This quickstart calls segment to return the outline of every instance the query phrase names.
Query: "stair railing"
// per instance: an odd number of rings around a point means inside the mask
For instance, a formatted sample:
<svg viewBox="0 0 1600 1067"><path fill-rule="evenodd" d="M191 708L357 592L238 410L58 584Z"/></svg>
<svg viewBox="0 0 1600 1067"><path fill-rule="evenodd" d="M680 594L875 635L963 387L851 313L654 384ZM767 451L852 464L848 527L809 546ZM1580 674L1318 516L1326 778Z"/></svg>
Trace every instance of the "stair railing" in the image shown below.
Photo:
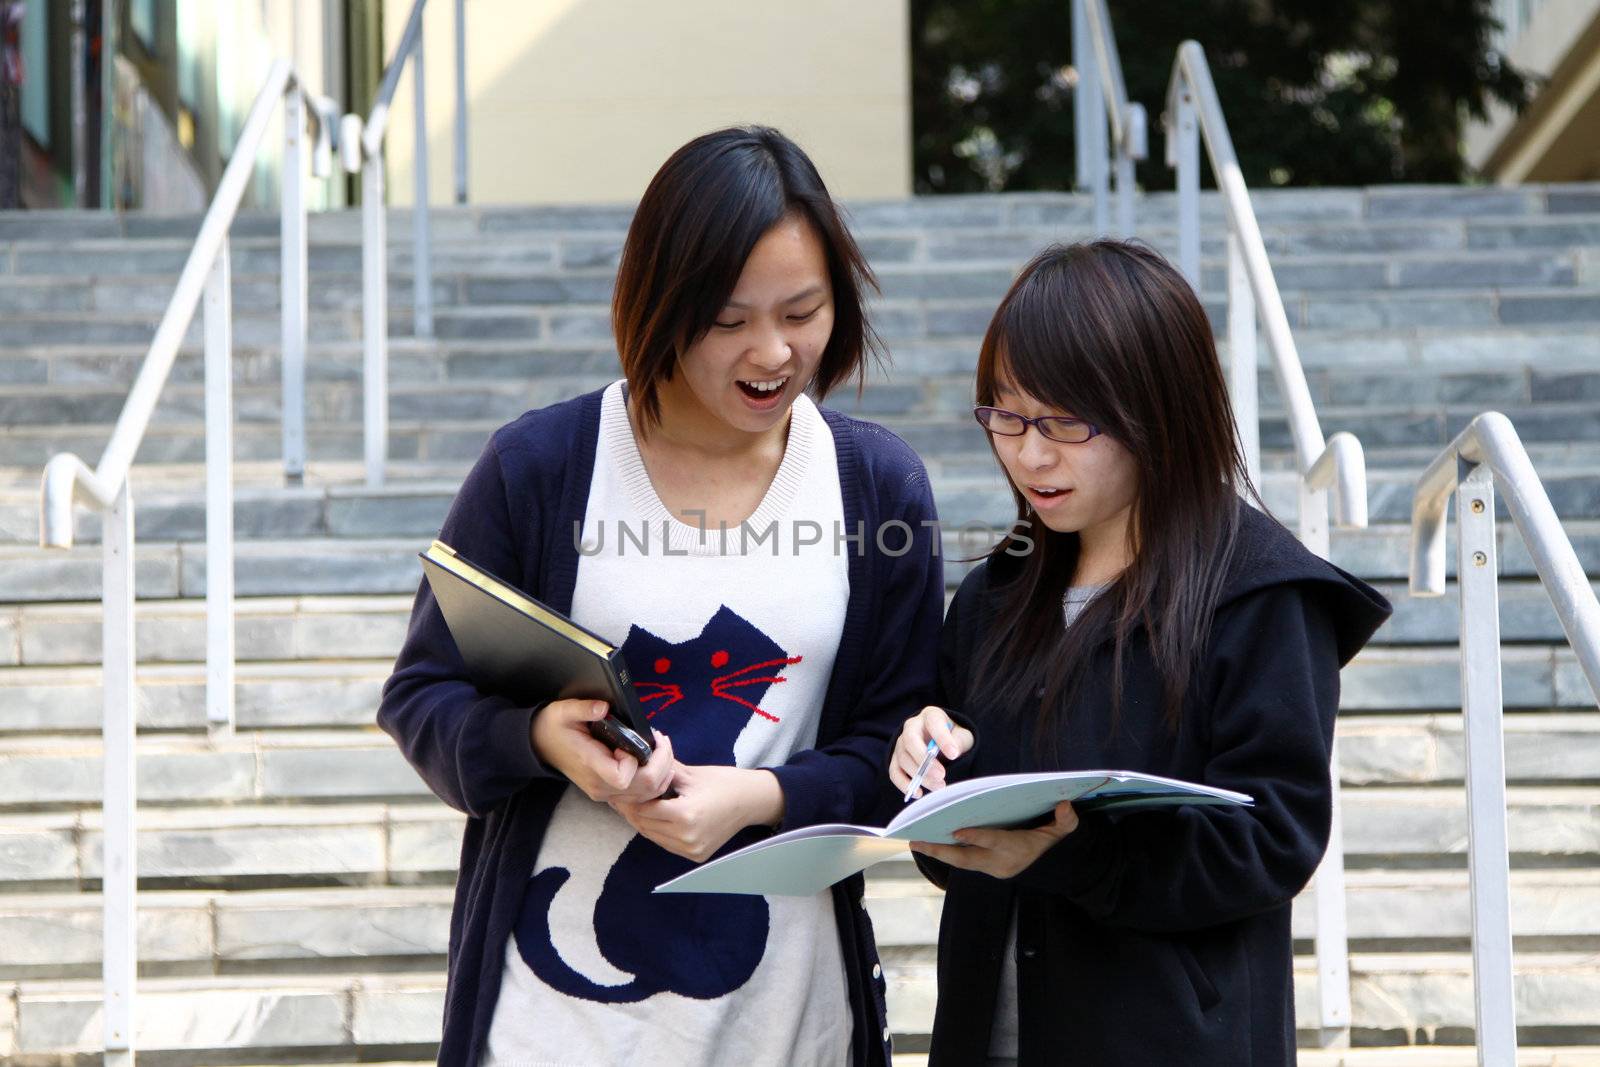
<svg viewBox="0 0 1600 1067"><path fill-rule="evenodd" d="M332 102L309 96L291 66L281 59L272 64L250 110L170 300L98 465L92 470L74 453L57 454L46 465L41 486L41 544L47 548L70 548L74 540L74 503L85 503L102 513L103 600L103 951L105 1064L132 1067L136 1018L136 684L134 518L130 470L184 338L203 301L206 473L206 720L212 731L231 732L234 721L232 315L229 232L261 152L269 121L280 101L284 110L281 205L283 410L286 479L297 482L304 466L304 359L307 329L307 275L304 140L309 116L315 127L310 169L317 177L332 174Z"/></svg>
<svg viewBox="0 0 1600 1067"><path fill-rule="evenodd" d="M1484 1067L1515 1062L1516 1043L1509 894L1509 868L1497 573L1496 486L1523 540L1596 700L1600 703L1600 604L1511 421L1496 411L1479 414L1427 468L1418 480L1413 502L1410 591L1413 596L1439 596L1445 592L1447 503L1453 492L1456 497L1462 715L1466 747L1469 872L1477 1060Z"/></svg>
<svg viewBox="0 0 1600 1067"><path fill-rule="evenodd" d="M366 485L377 487L384 482L387 459L388 411L388 276L385 201L385 140L392 103L407 64L411 64L414 95L413 198L413 336L430 339L434 333L429 196L429 161L423 19L428 0L415 0L393 56L386 65L374 103L365 121L347 114L341 134L342 164L349 173L362 175L363 284L362 321L364 402L363 436ZM467 195L465 40L464 0L455 0L456 94L454 161L456 202L465 204Z"/></svg>
<svg viewBox="0 0 1600 1067"><path fill-rule="evenodd" d="M1111 233L1111 182L1114 173L1116 202L1116 232L1126 237L1134 234L1135 163L1147 158L1147 119L1144 107L1128 99L1112 26L1103 0L1072 0L1072 36L1073 62L1078 78L1074 92L1075 162L1078 187L1092 190L1094 207L1093 223L1096 234Z"/></svg>
<svg viewBox="0 0 1600 1067"><path fill-rule="evenodd" d="M1329 496L1333 497L1334 515L1341 528L1365 528L1368 517L1364 454L1357 438L1341 431L1325 442L1287 317L1205 56L1200 44L1186 40L1178 50L1169 87L1164 120L1167 164L1177 169L1180 267L1198 293L1201 288L1199 190L1201 141L1205 146L1224 206L1227 237L1229 388L1236 421L1252 484L1260 485L1259 405L1257 367L1257 329L1263 328L1294 445L1299 504L1298 535L1303 544L1325 559L1329 554ZM1315 877L1316 941L1319 999L1317 1020L1323 1045L1347 1045L1351 1018L1339 766L1335 747L1330 766L1334 801L1330 843Z"/></svg>

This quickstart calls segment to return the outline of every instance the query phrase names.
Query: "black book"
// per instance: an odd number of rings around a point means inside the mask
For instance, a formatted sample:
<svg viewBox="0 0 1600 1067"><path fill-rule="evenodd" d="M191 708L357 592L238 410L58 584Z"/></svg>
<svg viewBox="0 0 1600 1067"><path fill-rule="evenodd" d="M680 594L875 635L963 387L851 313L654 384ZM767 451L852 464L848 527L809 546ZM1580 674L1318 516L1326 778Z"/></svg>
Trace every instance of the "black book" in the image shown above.
<svg viewBox="0 0 1600 1067"><path fill-rule="evenodd" d="M642 763L647 761L654 746L653 733L635 693L621 650L563 615L468 561L437 539L420 557L433 594L477 688L530 707L557 699L578 698L601 700L610 704L611 714L591 726L591 733L610 747L627 751Z"/></svg>

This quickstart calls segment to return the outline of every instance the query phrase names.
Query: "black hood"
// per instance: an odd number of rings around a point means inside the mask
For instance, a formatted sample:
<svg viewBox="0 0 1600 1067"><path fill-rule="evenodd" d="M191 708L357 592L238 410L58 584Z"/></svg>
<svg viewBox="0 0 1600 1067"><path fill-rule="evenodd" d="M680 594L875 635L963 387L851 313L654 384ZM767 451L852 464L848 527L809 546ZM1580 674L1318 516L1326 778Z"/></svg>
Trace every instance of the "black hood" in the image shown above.
<svg viewBox="0 0 1600 1067"><path fill-rule="evenodd" d="M1218 602L1219 607L1253 592L1274 585L1299 583L1326 605L1334 622L1341 667L1349 661L1393 612L1390 603L1371 586L1309 550L1278 521L1241 501L1241 513L1229 573Z"/></svg>
<svg viewBox="0 0 1600 1067"><path fill-rule="evenodd" d="M1368 584L1310 551L1282 524L1240 499L1236 534L1227 574L1217 605L1218 609L1261 589L1284 584L1298 584L1325 606L1334 622L1340 665L1348 663L1392 613L1390 602ZM1002 552L989 556L984 565L990 586L1008 581L1019 573L1022 559Z"/></svg>

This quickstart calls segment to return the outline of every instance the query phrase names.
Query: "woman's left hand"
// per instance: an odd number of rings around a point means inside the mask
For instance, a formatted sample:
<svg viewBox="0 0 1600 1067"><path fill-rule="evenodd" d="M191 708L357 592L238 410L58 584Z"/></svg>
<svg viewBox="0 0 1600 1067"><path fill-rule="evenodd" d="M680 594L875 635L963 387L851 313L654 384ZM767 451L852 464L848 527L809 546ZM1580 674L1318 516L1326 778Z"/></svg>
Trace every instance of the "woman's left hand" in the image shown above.
<svg viewBox="0 0 1600 1067"><path fill-rule="evenodd" d="M776 776L769 771L713 765L677 765L671 785L678 795L640 803L618 798L610 803L637 832L670 852L697 862L705 862L739 830L752 825L776 825L783 817L783 795Z"/></svg>
<svg viewBox="0 0 1600 1067"><path fill-rule="evenodd" d="M1045 851L1077 828L1079 820L1070 802L1064 801L1056 806L1052 823L1043 827L1013 830L991 829L964 829L953 833L961 845L942 845L913 841L913 850L956 868L975 871L1003 879L1012 878L1034 864Z"/></svg>

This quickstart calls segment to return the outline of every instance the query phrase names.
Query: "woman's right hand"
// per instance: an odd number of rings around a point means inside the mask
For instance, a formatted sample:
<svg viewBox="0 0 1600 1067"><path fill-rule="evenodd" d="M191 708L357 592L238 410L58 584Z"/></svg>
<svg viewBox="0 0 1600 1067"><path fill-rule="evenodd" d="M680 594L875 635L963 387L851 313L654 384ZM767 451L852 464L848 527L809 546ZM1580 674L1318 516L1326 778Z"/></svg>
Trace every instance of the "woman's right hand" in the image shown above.
<svg viewBox="0 0 1600 1067"><path fill-rule="evenodd" d="M971 749L975 739L971 731L954 723L944 709L936 706L929 706L904 723L890 762L889 775L896 788L904 793L924 759L929 741L936 742L942 760L954 760ZM923 780L922 792L945 787L945 766L941 760L934 760Z"/></svg>
<svg viewBox="0 0 1600 1067"><path fill-rule="evenodd" d="M562 773L592 800L603 803L620 797L639 802L651 800L665 792L672 780L675 763L669 738L663 732L655 732L655 748L648 763L641 765L627 752L613 750L594 738L589 729L590 723L603 719L610 710L606 702L587 699L562 699L547 704L534 717L531 728L531 744L540 761Z"/></svg>

